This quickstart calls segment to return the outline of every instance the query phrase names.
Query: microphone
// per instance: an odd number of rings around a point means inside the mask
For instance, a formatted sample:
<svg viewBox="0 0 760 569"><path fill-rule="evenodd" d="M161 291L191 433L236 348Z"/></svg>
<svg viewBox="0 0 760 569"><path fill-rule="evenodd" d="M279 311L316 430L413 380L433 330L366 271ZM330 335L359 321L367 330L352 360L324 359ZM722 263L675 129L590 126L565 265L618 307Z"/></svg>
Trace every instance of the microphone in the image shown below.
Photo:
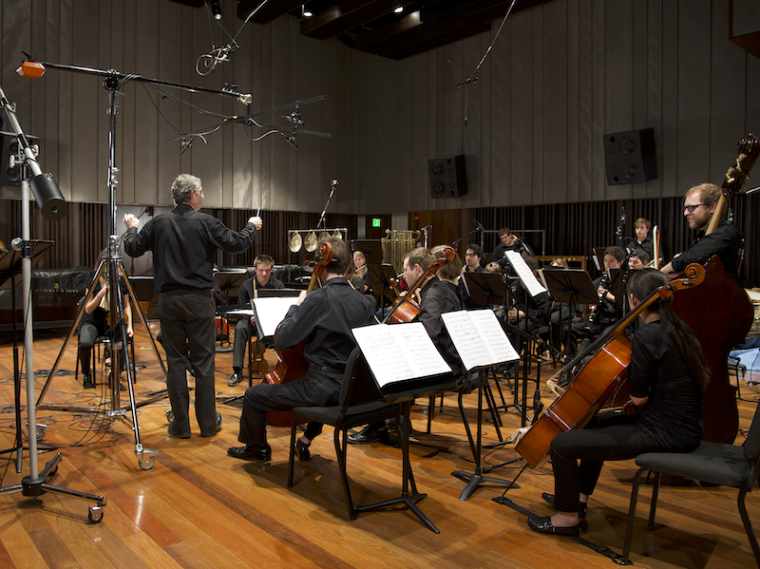
<svg viewBox="0 0 760 569"><path fill-rule="evenodd" d="M477 230L482 232L486 231L484 227L478 220L474 219L473 222Z"/></svg>
<svg viewBox="0 0 760 569"><path fill-rule="evenodd" d="M300 113L296 112L294 112L289 115L285 115L284 118L288 121L295 124L300 126L305 125L305 123L301 118Z"/></svg>
<svg viewBox="0 0 760 569"><path fill-rule="evenodd" d="M333 179L331 183L332 188L335 189L338 184L339 186L339 183L337 179Z"/></svg>

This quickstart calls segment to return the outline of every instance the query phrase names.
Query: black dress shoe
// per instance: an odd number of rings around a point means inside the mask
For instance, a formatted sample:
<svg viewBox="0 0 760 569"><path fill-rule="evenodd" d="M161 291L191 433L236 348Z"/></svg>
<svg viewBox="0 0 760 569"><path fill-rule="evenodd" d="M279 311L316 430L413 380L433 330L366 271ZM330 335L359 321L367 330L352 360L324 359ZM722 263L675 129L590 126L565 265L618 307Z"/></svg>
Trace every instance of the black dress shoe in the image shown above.
<svg viewBox="0 0 760 569"><path fill-rule="evenodd" d="M216 416L216 423L208 433L201 433L200 436L205 438L213 436L221 430L222 424L222 416L217 411Z"/></svg>
<svg viewBox="0 0 760 569"><path fill-rule="evenodd" d="M187 439L191 437L191 435L189 432L185 433L181 433L175 430L174 421L171 421L168 428L168 434L173 437L183 439Z"/></svg>
<svg viewBox="0 0 760 569"><path fill-rule="evenodd" d="M529 517L527 520L528 527L535 532L552 535L558 535L575 537L580 535L581 531L581 525L580 523L573 526L565 527L554 527L550 516L535 518Z"/></svg>
<svg viewBox="0 0 760 569"><path fill-rule="evenodd" d="M380 424L374 424L368 425L358 433L352 433L347 436L348 443L353 444L370 444L378 442L388 442L388 430L384 422Z"/></svg>
<svg viewBox="0 0 760 569"><path fill-rule="evenodd" d="M554 501L554 495L547 493L542 493L541 497L545 501L551 506L556 509ZM587 503L579 502L578 513L579 517L585 518L587 513Z"/></svg>
<svg viewBox="0 0 760 569"><path fill-rule="evenodd" d="M228 456L244 460L252 460L267 461L271 460L271 447L267 444L262 445L247 445L240 447L230 447L227 452Z"/></svg>
<svg viewBox="0 0 760 569"><path fill-rule="evenodd" d="M309 449L309 445L304 444L300 439L297 439L295 443L295 448L299 461L303 462L311 460L310 450Z"/></svg>
<svg viewBox="0 0 760 569"><path fill-rule="evenodd" d="M86 389L94 389L94 385L92 382L89 374L85 374L83 377L83 388Z"/></svg>
<svg viewBox="0 0 760 569"><path fill-rule="evenodd" d="M241 374L236 372L234 373L233 373L228 381L228 386L234 386L238 384L241 380Z"/></svg>

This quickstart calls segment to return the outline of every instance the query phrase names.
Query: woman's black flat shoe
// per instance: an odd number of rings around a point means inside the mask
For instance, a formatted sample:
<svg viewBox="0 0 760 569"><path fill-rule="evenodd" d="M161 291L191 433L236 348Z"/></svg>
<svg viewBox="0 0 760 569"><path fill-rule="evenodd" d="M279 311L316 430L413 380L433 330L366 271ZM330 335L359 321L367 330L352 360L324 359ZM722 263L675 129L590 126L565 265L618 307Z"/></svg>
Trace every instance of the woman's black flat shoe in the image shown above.
<svg viewBox="0 0 760 569"><path fill-rule="evenodd" d="M551 520L551 517L547 516L548 517L532 518L528 517L527 521L528 527L533 531L540 533L551 535L558 535L576 537L581 534L581 525L580 523L573 526L565 527L554 527Z"/></svg>
<svg viewBox="0 0 760 569"><path fill-rule="evenodd" d="M556 509L554 501L554 495L547 493L542 493L541 497L545 501L551 506ZM578 514L580 518L585 518L587 513L587 503L579 502Z"/></svg>

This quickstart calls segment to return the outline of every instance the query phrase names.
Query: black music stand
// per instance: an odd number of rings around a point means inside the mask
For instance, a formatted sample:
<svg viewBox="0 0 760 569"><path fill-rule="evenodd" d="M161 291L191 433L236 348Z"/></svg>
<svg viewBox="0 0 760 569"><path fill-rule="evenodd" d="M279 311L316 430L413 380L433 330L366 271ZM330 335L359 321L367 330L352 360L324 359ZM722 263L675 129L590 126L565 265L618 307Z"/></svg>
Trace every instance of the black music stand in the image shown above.
<svg viewBox="0 0 760 569"><path fill-rule="evenodd" d="M393 266L388 264L367 264L368 272L372 286L373 293L380 296L381 300L380 311L384 311L386 298L391 299L395 297L391 287L391 279L395 279L397 275Z"/></svg>
<svg viewBox="0 0 760 569"><path fill-rule="evenodd" d="M380 265L383 261L382 245L381 240L363 240L355 239L351 241L351 247L352 251L361 251L366 256L366 265L375 264Z"/></svg>
<svg viewBox="0 0 760 569"><path fill-rule="evenodd" d="M542 273L547 287L551 295L559 302L569 304L569 323L572 322L572 312L574 304L597 304L599 299L596 289L587 271L580 269L544 269ZM559 326L562 331L562 313L560 308ZM566 332L570 335L570 326Z"/></svg>
<svg viewBox="0 0 760 569"><path fill-rule="evenodd" d="M229 305L230 296L236 297L238 296L240 287L246 279L246 272L222 272L220 271L213 274L225 298L225 304Z"/></svg>
<svg viewBox="0 0 760 569"><path fill-rule="evenodd" d="M595 265L598 271L604 272L605 269L604 264L604 259L605 253L608 247L592 247L592 256L595 260Z"/></svg>
<svg viewBox="0 0 760 569"><path fill-rule="evenodd" d="M506 285L500 274L490 273L467 272L463 274L470 297L473 303L484 305L502 305L504 301L507 289Z"/></svg>
<svg viewBox="0 0 760 569"><path fill-rule="evenodd" d="M625 288L627 280L627 267L625 268L609 269L611 284L609 291L615 298L615 305L618 307L623 307L626 295L625 294Z"/></svg>
<svg viewBox="0 0 760 569"><path fill-rule="evenodd" d="M0 455L16 452L16 472L21 474L23 454L23 450L30 450L23 443L21 417L21 388L17 330L17 315L15 288L15 276L22 271L22 252L11 249L0 257L0 290L11 290L12 303L14 390L15 414L15 423L16 433L13 447L0 451ZM36 241L31 252L32 266L36 265L53 246L53 241ZM38 444L36 448L44 450L55 450L59 447L51 445L44 445Z"/></svg>

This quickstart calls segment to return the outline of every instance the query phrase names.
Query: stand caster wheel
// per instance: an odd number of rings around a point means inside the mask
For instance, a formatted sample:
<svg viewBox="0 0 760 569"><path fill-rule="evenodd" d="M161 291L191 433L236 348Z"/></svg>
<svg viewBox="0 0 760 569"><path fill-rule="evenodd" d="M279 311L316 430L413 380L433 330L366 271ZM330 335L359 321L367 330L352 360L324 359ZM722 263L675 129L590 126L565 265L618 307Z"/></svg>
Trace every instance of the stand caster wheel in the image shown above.
<svg viewBox="0 0 760 569"><path fill-rule="evenodd" d="M88 517L89 522L93 524L101 523L103 515L102 510L100 506L94 506L89 508Z"/></svg>
<svg viewBox="0 0 760 569"><path fill-rule="evenodd" d="M138 464L142 470L150 470L154 465L155 461L155 457L151 456L150 458L145 460L145 464L144 465L143 461L144 460L138 459Z"/></svg>

